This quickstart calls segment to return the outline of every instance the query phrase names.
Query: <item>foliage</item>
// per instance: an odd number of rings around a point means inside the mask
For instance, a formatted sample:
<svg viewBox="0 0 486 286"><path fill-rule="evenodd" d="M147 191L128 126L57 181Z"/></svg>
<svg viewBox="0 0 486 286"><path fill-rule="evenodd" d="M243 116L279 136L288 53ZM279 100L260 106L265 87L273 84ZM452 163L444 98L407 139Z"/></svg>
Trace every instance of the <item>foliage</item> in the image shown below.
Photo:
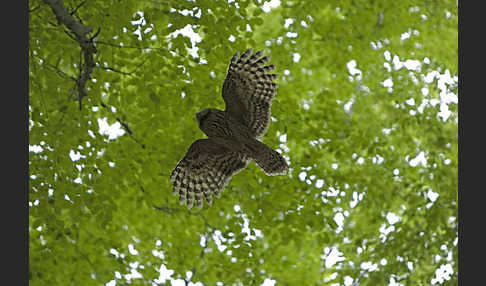
<svg viewBox="0 0 486 286"><path fill-rule="evenodd" d="M97 49L94 68L79 110L76 82L84 62L81 46L44 1L30 0L29 26L29 156L29 278L32 285L100 285L115 280L117 285L143 285L171 283L178 279L211 285L260 284L267 278L283 285L352 285L386 285L394 281L404 285L457 284L457 1L285 1L271 10L263 0L121 1L63 1L77 20L99 32L94 41ZM291 171L288 176L267 177L254 163L233 178L213 207L187 211L172 194L168 175L193 141L204 136L197 126L193 114L207 107L225 108L220 93L228 62L234 52L248 48L265 49L280 73L278 94L272 107L273 120L263 142L280 149L290 161ZM117 138L100 131L105 119L109 125L118 126L123 134ZM202 38L198 42L176 32L189 25ZM437 277L436 270L452 265L449 281ZM159 278L162 267L173 270L172 279ZM330 253L341 253L341 259L332 261Z"/></svg>

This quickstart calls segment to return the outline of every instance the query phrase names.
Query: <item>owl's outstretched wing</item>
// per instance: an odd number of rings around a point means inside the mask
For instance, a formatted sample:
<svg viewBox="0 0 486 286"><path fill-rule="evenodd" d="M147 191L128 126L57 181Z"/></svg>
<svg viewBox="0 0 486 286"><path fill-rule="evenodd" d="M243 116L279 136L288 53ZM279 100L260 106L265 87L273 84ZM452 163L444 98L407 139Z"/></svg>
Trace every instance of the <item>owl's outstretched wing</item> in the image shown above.
<svg viewBox="0 0 486 286"><path fill-rule="evenodd" d="M244 155L234 151L220 143L217 139L198 139L191 145L183 159L181 159L171 174L170 179L173 183L173 193L179 195L179 200L181 204L186 203L189 210L195 203L199 210L203 207L203 195L209 206L213 204L212 194L219 198L220 194L233 175L237 173L247 166L249 159Z"/></svg>
<svg viewBox="0 0 486 286"><path fill-rule="evenodd" d="M226 111L232 116L250 128L256 138L260 138L265 134L268 127L269 126L272 100L276 94L277 84L273 82L277 77L277 74L268 73L275 69L274 65L265 65L269 60L268 56L262 57L263 51L256 52L252 55L253 49L249 49L243 53L240 57L238 51L234 54L229 65L226 77L223 84L222 94L226 105Z"/></svg>

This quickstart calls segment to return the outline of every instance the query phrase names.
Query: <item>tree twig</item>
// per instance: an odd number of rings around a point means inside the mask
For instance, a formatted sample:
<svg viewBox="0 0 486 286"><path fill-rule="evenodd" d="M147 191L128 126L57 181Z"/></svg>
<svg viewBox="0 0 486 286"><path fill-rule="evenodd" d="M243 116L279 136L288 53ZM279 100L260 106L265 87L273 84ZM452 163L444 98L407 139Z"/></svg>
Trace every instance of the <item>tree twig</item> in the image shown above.
<svg viewBox="0 0 486 286"><path fill-rule="evenodd" d="M76 13L78 9L86 3L86 0L82 2L77 6L70 12L70 15L74 15Z"/></svg>
<svg viewBox="0 0 486 286"><path fill-rule="evenodd" d="M123 128L130 136L130 138L136 142L138 144L144 149L146 148L145 144L144 144L139 141L133 136L133 132L127 123L123 121L118 117L115 117L115 118L120 124ZM101 106L110 111L112 110L101 100L100 101Z"/></svg>
<svg viewBox="0 0 486 286"><path fill-rule="evenodd" d="M96 43L100 45L105 45L118 48L126 48L133 49L144 50L149 49L164 52L168 52L170 51L166 48L154 47L143 47L127 45L121 46L117 44L109 42L99 41Z"/></svg>
<svg viewBox="0 0 486 286"><path fill-rule="evenodd" d="M127 72L121 71L117 69L110 67L106 67L100 66L99 68L106 70L112 71L118 73L125 75L129 75L131 76L134 74Z"/></svg>
<svg viewBox="0 0 486 286"><path fill-rule="evenodd" d="M207 226L210 230L210 233L204 235L205 239L205 243L202 248L199 256L201 260L203 259L205 252L208 246L209 240L215 232L216 230L216 228L215 228L209 224L204 216L202 216L202 217L205 222L206 228ZM184 279L185 285L189 285L189 284L195 276L197 269L194 265L193 268L191 270L191 275L189 279Z"/></svg>
<svg viewBox="0 0 486 286"><path fill-rule="evenodd" d="M173 214L173 211L175 210L173 210L168 207L163 207L155 205L153 205L153 208L157 210L163 211L169 214Z"/></svg>
<svg viewBox="0 0 486 286"><path fill-rule="evenodd" d="M32 54L31 56L39 59L42 61L42 65L46 67L50 70L54 72L60 76L60 77L71 80L76 81L76 78L66 73L59 69L57 65L54 65L47 62L47 61L40 57Z"/></svg>

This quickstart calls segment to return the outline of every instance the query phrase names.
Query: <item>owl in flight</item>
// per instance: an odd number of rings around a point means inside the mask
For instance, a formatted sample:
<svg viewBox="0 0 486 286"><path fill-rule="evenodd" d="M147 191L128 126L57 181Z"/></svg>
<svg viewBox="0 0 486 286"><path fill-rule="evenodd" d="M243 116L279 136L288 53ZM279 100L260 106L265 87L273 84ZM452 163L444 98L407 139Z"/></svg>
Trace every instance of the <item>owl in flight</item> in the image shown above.
<svg viewBox="0 0 486 286"><path fill-rule="evenodd" d="M196 113L196 117L199 127L209 138L199 139L192 143L186 154L178 163L172 172L170 178L173 183L173 193L179 196L179 200L181 204L187 203L189 210L195 204L200 210L203 205L203 196L209 206L213 204L213 194L219 198L222 191L233 175L245 168L252 159L267 175L286 174L288 166L284 158L277 152L260 141L269 126L272 100L276 94L277 84L273 82L278 75L268 73L275 69L275 65L265 65L269 60L269 56L263 56L263 50L252 54L253 49L249 49L240 56L237 51L231 59L223 85L222 94L225 104L225 111L209 108Z"/></svg>

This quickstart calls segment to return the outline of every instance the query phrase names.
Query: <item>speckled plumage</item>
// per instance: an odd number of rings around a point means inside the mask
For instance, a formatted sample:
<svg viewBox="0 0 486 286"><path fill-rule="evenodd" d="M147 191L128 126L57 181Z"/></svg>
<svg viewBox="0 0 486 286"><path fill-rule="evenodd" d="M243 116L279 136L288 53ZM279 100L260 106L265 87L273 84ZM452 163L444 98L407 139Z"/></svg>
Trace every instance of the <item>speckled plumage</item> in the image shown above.
<svg viewBox="0 0 486 286"><path fill-rule="evenodd" d="M196 118L199 124L199 128L207 135L209 139L201 139L194 142L172 172L170 178L173 183L173 193L179 195L180 204L186 203L188 208L192 208L194 204L201 209L203 205L203 197L210 206L213 202L212 194L218 197L233 175L245 168L252 159L268 175L275 175L287 173L288 167L285 159L277 152L258 140L267 132L270 121L272 99L276 94L277 84L273 82L278 75L268 73L275 69L274 65L265 65L269 60L269 56L263 56L263 51L252 54L253 50L249 49L240 56L237 51L231 59L223 86L222 94L226 107L225 111L209 108L197 113Z"/></svg>

